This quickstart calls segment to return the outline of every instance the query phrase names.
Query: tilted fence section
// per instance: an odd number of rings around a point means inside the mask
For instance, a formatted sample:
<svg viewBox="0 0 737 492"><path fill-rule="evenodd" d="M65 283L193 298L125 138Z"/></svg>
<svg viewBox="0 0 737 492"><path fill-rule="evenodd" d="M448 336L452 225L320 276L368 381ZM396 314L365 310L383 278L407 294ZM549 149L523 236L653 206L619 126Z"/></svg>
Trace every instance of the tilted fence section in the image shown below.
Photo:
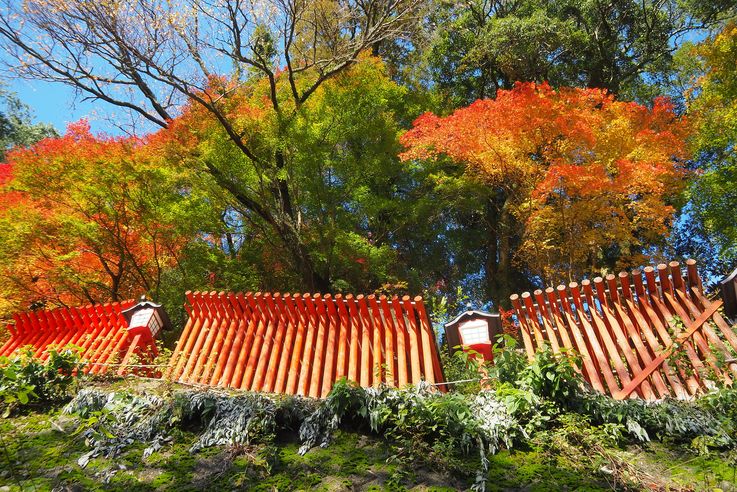
<svg viewBox="0 0 737 492"><path fill-rule="evenodd" d="M134 300L113 303L75 307L32 311L15 314L13 323L7 326L10 336L0 349L0 356L11 356L19 350L29 347L35 357L45 361L49 355L48 349L53 346L58 349L71 345L79 347L82 360L88 362L84 372L100 373L111 369L121 374L126 370L121 366L134 359L134 354L144 358L154 355L156 349L153 344L138 342L140 338L131 336L128 331L128 322L121 312L134 305Z"/></svg>
<svg viewBox="0 0 737 492"><path fill-rule="evenodd" d="M166 375L172 379L184 382L257 391L325 397L338 379L345 377L365 387L376 386L382 383L398 387L423 381L435 384L444 382L434 333L421 298L373 296L289 294L216 293L188 292L186 307L189 318L172 356Z"/></svg>
<svg viewBox="0 0 737 492"><path fill-rule="evenodd" d="M678 262L622 273L571 284L511 296L528 358L533 358L536 351L545 344L557 353L568 351L580 354L582 376L597 390L619 400L636 396L650 400L666 397L689 398L707 388L710 381L721 380L728 383L737 375L737 337L732 326L718 313L723 300L710 300L703 294L702 283L693 260L688 260L685 277Z"/></svg>

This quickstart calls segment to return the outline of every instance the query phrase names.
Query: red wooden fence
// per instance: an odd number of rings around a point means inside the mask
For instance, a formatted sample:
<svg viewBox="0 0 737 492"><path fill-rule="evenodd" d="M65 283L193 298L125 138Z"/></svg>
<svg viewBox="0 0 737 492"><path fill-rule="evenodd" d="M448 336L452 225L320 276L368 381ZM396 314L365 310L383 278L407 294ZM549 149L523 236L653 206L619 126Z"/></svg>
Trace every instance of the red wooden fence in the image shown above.
<svg viewBox="0 0 737 492"><path fill-rule="evenodd" d="M289 294L216 293L188 292L186 308L189 318L174 352L166 376L178 381L259 391L325 397L338 379L345 377L365 387L376 386L380 383L400 387L421 382L438 383L444 381L433 330L421 298L373 296Z"/></svg>
<svg viewBox="0 0 737 492"><path fill-rule="evenodd" d="M31 347L34 356L44 360L48 358L48 348L53 346L59 349L72 344L81 349L81 358L90 363L85 369L86 372L100 373L111 367L117 372L123 373L113 364L130 359L135 352L145 356L156 350L148 344L133 344L127 330L128 324L121 312L133 305L134 301L47 310L39 310L14 314L14 322L7 327L11 337L0 347L0 356L9 356L25 347Z"/></svg>
<svg viewBox="0 0 737 492"><path fill-rule="evenodd" d="M619 399L637 396L650 400L666 397L689 398L706 388L708 380L720 379L729 383L737 374L737 337L733 329L719 313L722 301L707 299L702 290L702 283L693 260L688 260L685 278L678 263L674 262L631 272L621 272L618 276L610 275L563 286L511 296L527 355L532 359L536 350L545 344L558 353L567 350L580 354L583 377L597 390Z"/></svg>

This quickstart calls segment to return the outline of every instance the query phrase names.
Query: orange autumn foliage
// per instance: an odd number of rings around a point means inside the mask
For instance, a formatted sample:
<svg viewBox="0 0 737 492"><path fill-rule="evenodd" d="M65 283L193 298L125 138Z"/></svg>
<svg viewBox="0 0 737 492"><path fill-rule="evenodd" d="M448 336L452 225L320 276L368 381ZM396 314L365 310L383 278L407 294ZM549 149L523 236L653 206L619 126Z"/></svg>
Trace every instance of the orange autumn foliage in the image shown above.
<svg viewBox="0 0 737 492"><path fill-rule="evenodd" d="M688 157L685 141L689 131L688 121L677 117L668 99L657 99L652 109L635 103L617 101L603 90L567 88L554 90L548 84L518 83L513 90L500 91L495 100L480 100L443 118L428 113L419 117L401 140L407 150L401 155L403 160L423 160L443 155L466 165L466 175L505 193L504 206L515 220L515 231L522 237L514 258L533 273L548 279L591 273L605 266L605 259L617 251L618 267L641 264L646 248L662 242L674 213L673 198L683 189L685 173L683 163Z"/></svg>
<svg viewBox="0 0 737 492"><path fill-rule="evenodd" d="M30 147L11 151L0 171L0 233L14 239L3 241L0 250L0 293L5 305L0 305L0 311L43 305L53 306L115 300L156 292L162 269L174 263L185 241L158 210L165 202L160 193L161 181L139 141L133 138L115 138L91 135L88 123L71 124L63 137L45 139Z"/></svg>

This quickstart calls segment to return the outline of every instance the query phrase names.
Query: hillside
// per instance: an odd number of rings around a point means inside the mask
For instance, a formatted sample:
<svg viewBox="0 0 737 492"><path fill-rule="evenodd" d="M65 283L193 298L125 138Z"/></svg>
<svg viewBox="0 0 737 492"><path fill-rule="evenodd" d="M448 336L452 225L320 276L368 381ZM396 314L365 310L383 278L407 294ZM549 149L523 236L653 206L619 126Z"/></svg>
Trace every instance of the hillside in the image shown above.
<svg viewBox="0 0 737 492"><path fill-rule="evenodd" d="M516 383L494 381L491 389L480 390L476 382L444 395L427 388L365 390L340 381L327 400L216 390L137 378L77 381L71 402L33 403L15 408L9 417L1 420L0 490L455 490L472 488L494 490L736 490L733 443L735 390L724 389L692 402L619 402L580 389L566 362L554 361L541 352L533 365L522 370Z"/></svg>

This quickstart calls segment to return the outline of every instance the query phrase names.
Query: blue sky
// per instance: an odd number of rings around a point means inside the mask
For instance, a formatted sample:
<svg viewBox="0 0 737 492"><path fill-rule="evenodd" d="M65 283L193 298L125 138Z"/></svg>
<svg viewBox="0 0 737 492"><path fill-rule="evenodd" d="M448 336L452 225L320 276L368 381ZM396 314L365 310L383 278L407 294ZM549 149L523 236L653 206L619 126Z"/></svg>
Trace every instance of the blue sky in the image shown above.
<svg viewBox="0 0 737 492"><path fill-rule="evenodd" d="M0 78L0 82L9 90L16 93L20 100L31 108L34 122L51 123L58 131L63 132L68 124L84 118L88 119L94 131L115 134L119 132L103 119L105 108L105 103L79 101L71 87L58 83L53 83L35 80L12 79Z"/></svg>

